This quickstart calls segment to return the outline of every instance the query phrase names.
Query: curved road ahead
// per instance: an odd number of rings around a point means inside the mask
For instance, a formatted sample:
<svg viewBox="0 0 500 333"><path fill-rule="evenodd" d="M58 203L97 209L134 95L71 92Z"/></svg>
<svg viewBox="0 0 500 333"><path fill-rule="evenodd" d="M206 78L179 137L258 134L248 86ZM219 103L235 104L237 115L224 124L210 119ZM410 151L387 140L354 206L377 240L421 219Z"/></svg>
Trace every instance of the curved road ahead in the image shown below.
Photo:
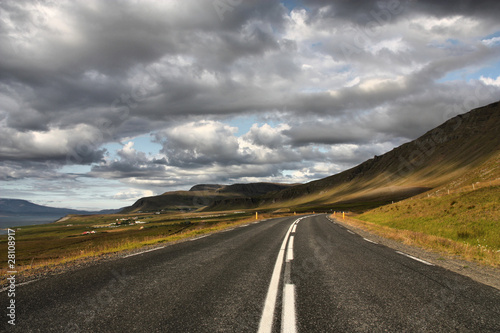
<svg viewBox="0 0 500 333"><path fill-rule="evenodd" d="M23 332L303 332L500 332L500 291L457 274L364 239L330 220L324 214L305 217L291 217L267 220L147 252L121 258L17 287L16 296L16 326L8 325L5 315L0 327L2 331Z"/></svg>

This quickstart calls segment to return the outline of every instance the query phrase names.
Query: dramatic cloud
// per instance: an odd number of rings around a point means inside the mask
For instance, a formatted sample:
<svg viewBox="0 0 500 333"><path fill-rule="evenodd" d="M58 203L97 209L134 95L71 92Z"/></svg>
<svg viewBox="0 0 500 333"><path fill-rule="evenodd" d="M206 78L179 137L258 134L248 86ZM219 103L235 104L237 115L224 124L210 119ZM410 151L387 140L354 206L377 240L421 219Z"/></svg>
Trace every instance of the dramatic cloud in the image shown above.
<svg viewBox="0 0 500 333"><path fill-rule="evenodd" d="M96 145L103 143L95 140L98 135L98 131L85 124L80 124L73 128L63 129L54 128L46 131L36 131L18 132L8 127L0 133L0 138L2 145L0 148L0 156L5 159L10 160L58 160L62 162L84 164L88 164L102 160L104 152L102 149L95 149Z"/></svg>
<svg viewBox="0 0 500 333"><path fill-rule="evenodd" d="M273 149L281 147L288 141L287 137L282 133L290 128L289 124L281 124L280 126L273 128L269 124L265 124L259 127L257 124L253 124L250 130L243 138L245 140L257 145Z"/></svg>
<svg viewBox="0 0 500 333"><path fill-rule="evenodd" d="M236 128L212 121L201 121L199 122L193 122L182 125L157 133L157 140L161 142L163 146L161 152L165 154L169 165L189 167L198 167L211 164L217 162L225 164L234 158L238 155L238 143L237 138L233 135L237 130Z"/></svg>
<svg viewBox="0 0 500 333"><path fill-rule="evenodd" d="M301 1L147 1L108 1L11 1L0 4L0 179L10 186L32 179L46 188L58 182L88 182L102 180L117 185L113 193L106 191L106 198L126 199L154 187L156 193L204 182L284 181L303 182L332 174L417 137L455 115L497 100L500 95L500 29L498 1L432 1L428 0L340 1L307 0ZM92 183L92 191L100 191L99 186Z"/></svg>

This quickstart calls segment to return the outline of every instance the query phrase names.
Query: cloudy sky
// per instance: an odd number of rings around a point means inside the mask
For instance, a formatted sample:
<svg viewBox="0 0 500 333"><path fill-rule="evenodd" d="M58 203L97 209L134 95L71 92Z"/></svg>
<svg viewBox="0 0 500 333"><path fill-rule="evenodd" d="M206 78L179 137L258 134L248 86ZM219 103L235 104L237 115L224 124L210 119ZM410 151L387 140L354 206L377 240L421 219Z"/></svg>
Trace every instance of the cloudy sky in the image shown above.
<svg viewBox="0 0 500 333"><path fill-rule="evenodd" d="M500 1L433 1L429 0L337 1L192 0L172 1L11 1L0 1L0 197L26 199L40 204L87 209L116 208L132 204L138 197L189 188L198 183L275 182L305 182L334 174L415 138L456 115L500 99Z"/></svg>

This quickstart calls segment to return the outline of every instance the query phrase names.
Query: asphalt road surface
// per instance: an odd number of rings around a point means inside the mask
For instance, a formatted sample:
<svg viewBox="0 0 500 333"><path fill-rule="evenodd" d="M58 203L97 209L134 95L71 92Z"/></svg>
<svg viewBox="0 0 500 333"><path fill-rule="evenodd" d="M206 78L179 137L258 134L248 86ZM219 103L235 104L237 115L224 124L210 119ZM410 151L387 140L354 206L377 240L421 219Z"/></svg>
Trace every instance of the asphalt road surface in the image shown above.
<svg viewBox="0 0 500 333"><path fill-rule="evenodd" d="M291 332L500 332L500 291L439 267L372 242L331 221L324 215L292 217L268 220L185 242L103 263L16 287L16 326L9 325L5 314L0 327L2 331L19 332ZM2 292L3 305L7 294Z"/></svg>

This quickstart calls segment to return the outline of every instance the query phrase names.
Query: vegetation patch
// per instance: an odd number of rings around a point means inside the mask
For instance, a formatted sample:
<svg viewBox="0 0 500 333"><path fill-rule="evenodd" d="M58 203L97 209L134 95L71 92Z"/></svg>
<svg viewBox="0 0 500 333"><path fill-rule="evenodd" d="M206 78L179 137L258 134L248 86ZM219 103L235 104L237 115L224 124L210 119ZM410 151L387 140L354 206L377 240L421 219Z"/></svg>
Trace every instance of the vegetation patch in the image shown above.
<svg viewBox="0 0 500 333"><path fill-rule="evenodd" d="M408 238L408 242L432 249L460 255L466 259L473 260L500 267L500 186L495 185L472 190L446 195L415 198L377 208L358 216L357 219L372 224L374 228L384 232L392 238ZM375 228L376 225L385 228Z"/></svg>

